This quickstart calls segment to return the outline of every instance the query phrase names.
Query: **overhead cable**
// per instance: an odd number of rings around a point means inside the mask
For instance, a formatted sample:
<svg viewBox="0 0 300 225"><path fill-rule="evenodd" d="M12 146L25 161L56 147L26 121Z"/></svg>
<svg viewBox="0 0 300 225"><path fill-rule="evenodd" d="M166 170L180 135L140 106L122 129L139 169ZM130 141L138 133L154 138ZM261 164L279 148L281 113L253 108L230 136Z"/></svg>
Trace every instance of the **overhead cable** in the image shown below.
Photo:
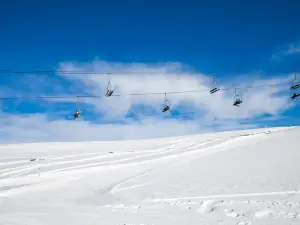
<svg viewBox="0 0 300 225"><path fill-rule="evenodd" d="M76 99L83 98L102 98L105 96L103 95L69 95L65 96L7 96L1 97L0 95L0 100L4 100L23 99L73 99L78 98ZM209 89L203 90L204 89L200 90L192 90L178 91L162 92L158 92L138 93L132 93L114 94L110 97L132 96L139 96L154 95L177 94L192 93L205 92L209 92L210 90ZM248 89L257 88L272 87L290 84L288 83L278 83L280 84L276 84L260 85L256 86L250 85L252 86L239 87L221 88L218 90L228 91L226 90L239 89Z"/></svg>

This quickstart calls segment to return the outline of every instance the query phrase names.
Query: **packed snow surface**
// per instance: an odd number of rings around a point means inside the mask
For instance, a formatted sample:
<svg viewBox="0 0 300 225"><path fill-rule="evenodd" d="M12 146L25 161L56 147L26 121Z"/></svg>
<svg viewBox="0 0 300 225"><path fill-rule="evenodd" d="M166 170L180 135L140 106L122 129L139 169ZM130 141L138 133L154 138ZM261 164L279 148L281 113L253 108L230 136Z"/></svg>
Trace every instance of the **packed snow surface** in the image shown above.
<svg viewBox="0 0 300 225"><path fill-rule="evenodd" d="M283 225L288 224L300 224L300 127L287 127L241 131L227 132L149 140L108 142L48 143L0 145L0 225L26 225L97 225L167 225L236 224L240 225L261 224Z"/></svg>

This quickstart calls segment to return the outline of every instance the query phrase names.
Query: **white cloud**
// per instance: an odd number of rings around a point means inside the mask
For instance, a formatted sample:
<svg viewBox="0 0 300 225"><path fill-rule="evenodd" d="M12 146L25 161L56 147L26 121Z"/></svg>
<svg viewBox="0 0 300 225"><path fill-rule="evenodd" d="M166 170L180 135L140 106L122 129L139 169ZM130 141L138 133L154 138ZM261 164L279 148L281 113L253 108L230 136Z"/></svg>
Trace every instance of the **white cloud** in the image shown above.
<svg viewBox="0 0 300 225"><path fill-rule="evenodd" d="M141 121L135 121L127 119L123 125L117 124L95 124L82 120L73 121L67 120L61 120L49 121L46 115L28 115L24 116L2 113L0 119L1 128L0 131L0 141L4 143L15 142L29 142L52 141L84 141L107 140L115 140L147 138L164 137L168 136L189 134L199 132L199 125L191 121L183 121L172 119L162 120L158 118L147 118Z"/></svg>
<svg viewBox="0 0 300 225"><path fill-rule="evenodd" d="M66 63L61 64L61 69L67 71L71 69L85 71L95 68L94 73L100 68L105 68L104 71L108 71L112 73L111 80L116 90L116 94L125 95L120 97L103 98L100 100L90 100L88 101L100 110L105 112L105 114L123 116L136 104L144 104L145 106L154 107L158 109L164 100L164 95L126 96L126 94L147 93L158 93L182 91L197 90L209 90L208 82L209 76L202 74L191 74L187 72L182 72L177 63L175 68L168 64L155 66L154 64L150 66L142 64L110 64L100 61L93 61L92 66L78 63L77 65ZM275 94L288 88L284 86L266 88L242 90L243 98L245 104L238 108L232 106L234 93L234 89L227 91L221 91L212 95L207 91L195 93L167 94L167 96L171 103L173 108L180 107L183 103L187 103L196 110L206 111L206 114L215 116L219 118L247 118L266 113L272 114L276 114L290 107L286 96L275 96ZM68 76L69 80L78 79L83 83L85 90L90 90L90 93L96 95L104 95L104 88L108 80L108 76L91 75L79 76ZM258 85L265 85L281 83L287 81L284 79L278 79L254 81L249 78L247 84ZM125 71L126 76L120 71ZM176 73L169 73L168 70L171 71ZM230 84L231 80L226 84Z"/></svg>
<svg viewBox="0 0 300 225"><path fill-rule="evenodd" d="M102 73L107 72L113 73L110 76L115 93L122 96L106 98L104 89L108 80L108 75L94 74L79 75L58 73L64 78L68 80L73 86L66 88L68 94L72 89L73 95L86 94L104 96L100 98L82 99L77 100L85 103L83 110L83 118L88 118L88 111L100 116L101 124L82 120L78 121L57 119L52 121L48 119L49 114L31 114L24 118L19 115L11 115L3 112L0 121L0 141L23 141L74 140L89 140L146 138L179 135L208 131L211 125L220 130L242 127L255 127L255 124L240 124L241 119L253 119L264 114L279 115L292 106L289 97L279 93L283 92L288 86L278 86L266 88L242 89L243 103L240 107L232 107L234 93L234 89L227 91L220 91L212 95L207 91L192 93L186 93L168 94L167 96L170 101L172 110L178 113L171 118L168 114L163 114L159 111L164 101L164 95L156 93L197 90L210 90L211 77L200 73L196 73L189 68L177 63L144 64L138 63L129 64L119 63L112 63L96 60L90 63L65 62L60 64L59 71L74 71ZM266 85L286 82L286 79L278 79L255 81L249 75L248 82L243 86L251 85ZM229 86L237 82L231 78L226 83L220 84L220 88ZM61 105L68 99L63 100L52 100L51 103ZM154 93L147 95L132 95L140 93ZM61 94L63 86L58 86L59 94ZM187 120L181 119L185 115L191 118ZM122 124L116 123L108 124L114 121L122 121ZM128 112L134 119L128 118Z"/></svg>

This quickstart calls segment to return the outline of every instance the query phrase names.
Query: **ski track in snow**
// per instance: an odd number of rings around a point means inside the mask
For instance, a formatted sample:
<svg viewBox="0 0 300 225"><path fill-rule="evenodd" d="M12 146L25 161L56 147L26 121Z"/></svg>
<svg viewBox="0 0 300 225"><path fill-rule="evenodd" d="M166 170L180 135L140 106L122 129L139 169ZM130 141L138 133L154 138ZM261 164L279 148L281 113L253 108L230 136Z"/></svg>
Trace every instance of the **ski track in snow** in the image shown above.
<svg viewBox="0 0 300 225"><path fill-rule="evenodd" d="M52 143L23 145L0 145L0 224L116 224L120 225L155 224L236 224L240 225L261 224L300 224L300 167L293 163L297 155L297 146L292 144L300 134L299 128L274 128L211 134L197 135L155 140L133 141L121 143L88 143L89 148L87 152L84 144L80 144L75 150L71 148L74 144L54 144L46 150ZM244 167L240 170L247 172L251 181L264 180L267 185L261 186L261 190L257 190L258 183L245 184L245 179L226 160L222 166L218 162L224 156L233 161L243 160L251 167L263 165L263 157L271 156L273 147L277 149L271 157L264 159L266 163L265 171L261 169L263 176ZM283 158L292 162L273 166L272 157L279 161L281 154L286 154L290 151L291 156ZM273 142L282 140L282 143L291 137L289 151L285 149L281 153L280 142L273 146ZM202 180L211 176L211 186ZM229 184L218 183L218 177ZM279 169L294 167L287 172ZM261 148L261 143L268 144L267 147ZM219 165L218 169L214 170L213 165ZM249 158L243 158L249 153ZM195 176L195 182L191 177ZM212 185L215 183L222 186ZM287 146L286 142L282 147Z"/></svg>

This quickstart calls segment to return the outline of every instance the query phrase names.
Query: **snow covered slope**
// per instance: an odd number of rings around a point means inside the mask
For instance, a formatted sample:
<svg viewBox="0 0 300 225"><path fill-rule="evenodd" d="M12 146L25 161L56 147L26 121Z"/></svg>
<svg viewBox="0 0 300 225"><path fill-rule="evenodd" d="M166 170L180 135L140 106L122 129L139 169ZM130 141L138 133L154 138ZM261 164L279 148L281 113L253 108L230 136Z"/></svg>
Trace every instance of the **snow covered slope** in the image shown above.
<svg viewBox="0 0 300 225"><path fill-rule="evenodd" d="M300 224L300 128L290 127L228 132L150 140L111 142L19 144L13 145L0 145L0 225L20 224L33 225L41 224L66 225L87 225L91 224L124 225L157 224L161 225L224 224L281 224Z"/></svg>

